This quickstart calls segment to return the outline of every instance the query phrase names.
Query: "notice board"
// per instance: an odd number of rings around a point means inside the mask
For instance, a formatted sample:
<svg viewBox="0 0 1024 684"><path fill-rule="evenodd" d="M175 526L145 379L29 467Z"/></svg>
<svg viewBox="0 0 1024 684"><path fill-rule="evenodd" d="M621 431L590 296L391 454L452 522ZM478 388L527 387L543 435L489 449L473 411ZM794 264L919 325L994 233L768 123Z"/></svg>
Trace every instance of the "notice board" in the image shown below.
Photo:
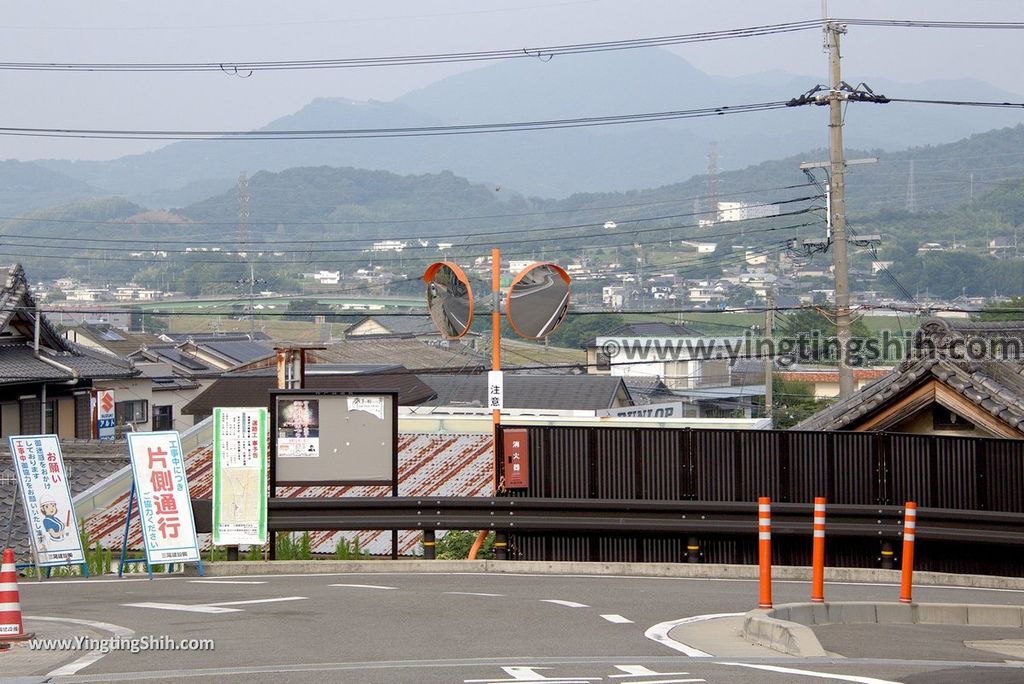
<svg viewBox="0 0 1024 684"><path fill-rule="evenodd" d="M397 458L398 391L284 390L271 390L271 461L270 476L272 497L277 486L370 485L397 485Z"/></svg>

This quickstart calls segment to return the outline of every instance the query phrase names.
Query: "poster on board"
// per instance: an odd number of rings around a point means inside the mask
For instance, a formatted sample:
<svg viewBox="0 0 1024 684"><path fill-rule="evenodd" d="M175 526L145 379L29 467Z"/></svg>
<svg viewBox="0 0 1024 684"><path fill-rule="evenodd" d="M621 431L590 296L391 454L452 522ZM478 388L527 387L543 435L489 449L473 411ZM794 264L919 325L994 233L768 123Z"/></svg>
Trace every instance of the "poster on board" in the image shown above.
<svg viewBox="0 0 1024 684"><path fill-rule="evenodd" d="M263 545L267 540L266 508L267 504L267 435L268 413L266 408L219 408L214 408L214 428L212 520L213 545Z"/></svg>
<svg viewBox="0 0 1024 684"><path fill-rule="evenodd" d="M135 491L137 496L143 540L149 564L162 563L196 562L200 559L182 449L178 433L174 431L129 433L128 441Z"/></svg>
<svg viewBox="0 0 1024 684"><path fill-rule="evenodd" d="M320 456L320 416L318 399L299 400L287 399L279 399L277 410L277 456L283 458L303 457L308 458L316 458Z"/></svg>
<svg viewBox="0 0 1024 684"><path fill-rule="evenodd" d="M9 441L21 494L33 552L39 566L51 566L85 563L85 558L58 437L54 435L10 436Z"/></svg>

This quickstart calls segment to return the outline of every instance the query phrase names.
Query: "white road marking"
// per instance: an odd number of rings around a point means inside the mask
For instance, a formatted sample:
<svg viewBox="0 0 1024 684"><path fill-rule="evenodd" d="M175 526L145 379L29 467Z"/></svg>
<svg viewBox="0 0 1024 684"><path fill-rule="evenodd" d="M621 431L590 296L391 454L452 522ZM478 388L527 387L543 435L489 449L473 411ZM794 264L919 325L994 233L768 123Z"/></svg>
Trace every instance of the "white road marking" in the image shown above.
<svg viewBox="0 0 1024 684"><path fill-rule="evenodd" d="M672 639L669 635L670 631L677 626L710 620L743 615L745 613L724 613L720 614L709 614L689 617L657 624L646 630L645 636L665 646L691 657L712 657L712 654L700 650Z"/></svg>
<svg viewBox="0 0 1024 684"><path fill-rule="evenodd" d="M388 586L377 585L361 584L332 584L328 586L335 587L362 588L368 589L387 590L391 590L396 589L396 587Z"/></svg>
<svg viewBox="0 0 1024 684"><path fill-rule="evenodd" d="M447 591L443 594L454 595L481 596L484 597L503 597L504 594L493 593L473 592L451 591Z"/></svg>
<svg viewBox="0 0 1024 684"><path fill-rule="evenodd" d="M571 601L552 599L541 599L540 601L572 608L588 608L588 605Z"/></svg>
<svg viewBox="0 0 1024 684"><path fill-rule="evenodd" d="M109 623L67 618L24 616L30 620L62 622L81 625L110 633L117 637L124 638L129 638L135 635L134 631L128 628ZM101 650L92 650L73 661L46 674L46 678L72 675L101 659L106 654Z"/></svg>
<svg viewBox="0 0 1024 684"><path fill-rule="evenodd" d="M543 682L547 684L584 684L591 681L599 681L601 677L582 678L584 677L550 678L541 674L536 670L549 670L554 668L548 667L504 666L500 668L510 675L510 679L477 679L463 680L465 684L492 684L522 682Z"/></svg>
<svg viewBox="0 0 1024 684"><path fill-rule="evenodd" d="M306 600L308 597L296 596L292 596L288 597L283 597L247 600L223 602L205 604L211 606L227 606L240 605L257 604L278 602L300 600Z"/></svg>
<svg viewBox="0 0 1024 684"><path fill-rule="evenodd" d="M620 615L616 614L602 614L601 617L606 620L612 623L621 624L632 624L633 621Z"/></svg>
<svg viewBox="0 0 1024 684"><path fill-rule="evenodd" d="M641 665L616 665L613 666L626 674L619 674L609 675L609 679L636 677L664 676L673 677L691 674L687 672L671 672L667 673L657 672ZM686 679L652 680L646 680L641 684L680 684L687 683L706 682L706 680L701 678L688 678Z"/></svg>
<svg viewBox="0 0 1024 684"><path fill-rule="evenodd" d="M237 584L244 585L265 584L267 581L253 581L231 580L189 580L190 583L211 584Z"/></svg>
<svg viewBox="0 0 1024 684"><path fill-rule="evenodd" d="M242 609L225 607L227 606L246 605L299 600L306 600L307 597L293 596L291 597L283 597L198 604L186 604L151 602L123 604L124 606L165 610L171 610L212 614L235 612L242 612Z"/></svg>
<svg viewBox="0 0 1024 684"><path fill-rule="evenodd" d="M779 673L839 680L853 682L860 684L900 684L892 680L885 680L869 677L820 672L768 665L764 665L748 663L730 662L720 662L719 664L724 665L745 667Z"/></svg>
<svg viewBox="0 0 1024 684"><path fill-rule="evenodd" d="M143 603L139 603L121 604L127 607L149 608L153 609L215 614L213 613L218 613L241 612L241 609L225 608L206 605L191 605L171 603L149 602Z"/></svg>

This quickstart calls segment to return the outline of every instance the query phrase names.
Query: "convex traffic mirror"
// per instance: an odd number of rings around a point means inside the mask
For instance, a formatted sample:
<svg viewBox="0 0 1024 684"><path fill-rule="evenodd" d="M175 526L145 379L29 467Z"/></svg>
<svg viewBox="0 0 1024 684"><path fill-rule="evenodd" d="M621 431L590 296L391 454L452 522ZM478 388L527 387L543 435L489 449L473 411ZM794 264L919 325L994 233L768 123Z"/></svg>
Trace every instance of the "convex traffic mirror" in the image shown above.
<svg viewBox="0 0 1024 684"><path fill-rule="evenodd" d="M506 301L506 315L510 324L517 334L525 338L534 339L544 338L555 332L565 318L569 307L570 289L570 276L560 267L551 263L535 263L520 272L512 282L509 288Z"/></svg>
<svg viewBox="0 0 1024 684"><path fill-rule="evenodd" d="M428 309L435 326L446 339L458 339L467 333L472 323L473 315L473 302L471 286L466 276L460 267L450 262L438 262L429 266L422 277L426 284L426 292Z"/></svg>

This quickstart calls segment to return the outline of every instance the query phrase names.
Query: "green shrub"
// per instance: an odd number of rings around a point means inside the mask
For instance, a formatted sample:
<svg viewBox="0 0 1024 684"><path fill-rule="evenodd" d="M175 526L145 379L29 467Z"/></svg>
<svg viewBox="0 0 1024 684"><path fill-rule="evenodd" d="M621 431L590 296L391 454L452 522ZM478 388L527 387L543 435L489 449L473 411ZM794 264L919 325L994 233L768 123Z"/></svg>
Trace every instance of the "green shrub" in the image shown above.
<svg viewBox="0 0 1024 684"><path fill-rule="evenodd" d="M478 532L468 531L453 531L447 532L436 541L436 558L440 560L450 560L467 559L472 546L478 536ZM494 539L494 532L488 534L477 556L478 560L495 558L493 547Z"/></svg>

